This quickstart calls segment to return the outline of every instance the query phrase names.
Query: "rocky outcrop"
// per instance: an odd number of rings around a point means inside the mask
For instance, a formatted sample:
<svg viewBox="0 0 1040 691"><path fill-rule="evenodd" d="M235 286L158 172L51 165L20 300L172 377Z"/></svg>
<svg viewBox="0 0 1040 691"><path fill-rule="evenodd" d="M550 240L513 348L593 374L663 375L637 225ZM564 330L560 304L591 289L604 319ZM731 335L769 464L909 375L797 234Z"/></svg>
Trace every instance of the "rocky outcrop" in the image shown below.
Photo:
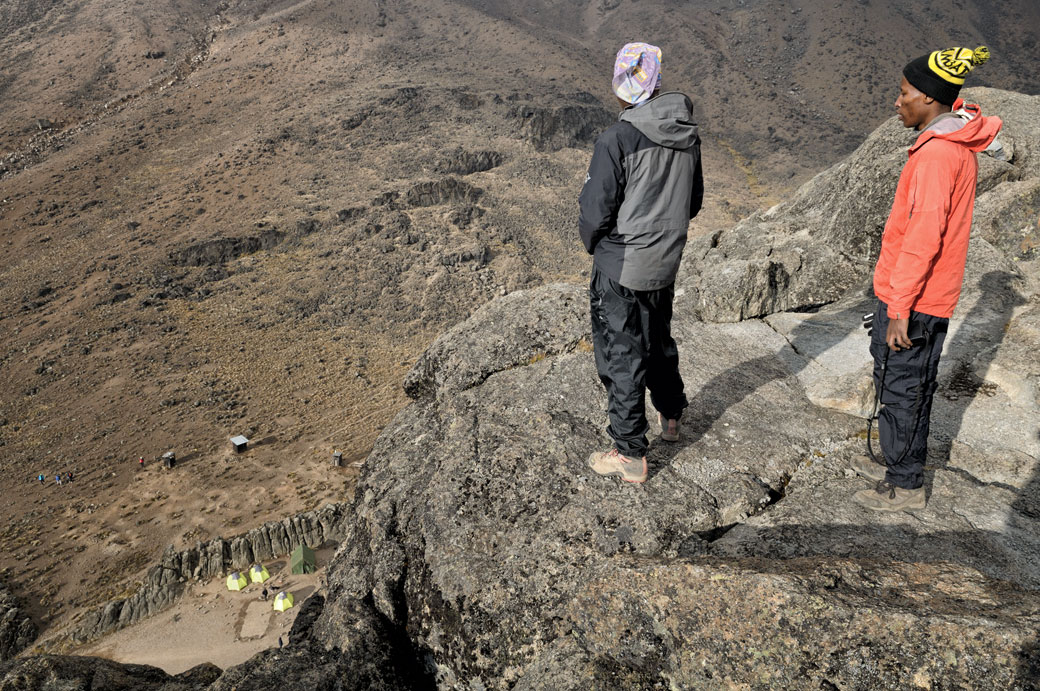
<svg viewBox="0 0 1040 691"><path fill-rule="evenodd" d="M815 405L797 375L831 346L854 337L865 354L857 313L868 307L853 293L841 310L802 316L783 332L762 321L714 325L678 317L675 326L691 400L679 445L652 444L647 486L633 487L592 475L583 462L589 450L608 444L601 430L604 401L590 354L577 350L531 359L528 347L486 342L486 335L530 324L527 318L500 323L490 318L494 303L437 342L412 374L419 400L399 416L369 459L353 510L358 518L330 569L331 602L371 602L437 664L438 683L446 689L479 681L491 687L628 688L740 684L756 688L874 688L866 670L884 668L896 688L929 678L953 685L1013 688L1034 673L1040 524L1017 504L1036 505L1024 488L1037 482L1035 468L1021 476L1023 491L981 481L960 468L934 471L929 508L915 516L869 516L849 505L848 495L866 485L847 471L848 457L862 446L863 419ZM547 302L559 315L569 303L574 324L586 317L580 289L556 286L511 298L530 311ZM1015 335L1031 329L1013 318L1004 341L1027 353L1032 346ZM677 314L688 314L692 291L678 299ZM320 631L333 631L337 615L324 613ZM976 285L968 297L993 306Z"/></svg>
<svg viewBox="0 0 1040 691"><path fill-rule="evenodd" d="M176 551L170 546L159 563L148 570L143 586L128 598L115 600L96 610L85 615L67 636L74 643L83 643L110 632L121 629L167 608L181 596L188 582L207 580L235 570L247 569L250 565L290 553L299 544L315 546L341 537L345 513L342 505L329 504L319 509L265 524L244 534L230 539L219 538L206 542L201 542L186 550Z"/></svg>
<svg viewBox="0 0 1040 691"><path fill-rule="evenodd" d="M478 309L468 321L446 332L422 355L405 379L404 388L412 398L458 392L479 384L493 373L572 350L584 342L587 350L590 332L589 323L581 308L587 298L578 287L566 285L553 285L505 296Z"/></svg>
<svg viewBox="0 0 1040 691"><path fill-rule="evenodd" d="M479 172L483 172L497 167L503 163L503 155L495 151L484 150L482 151L458 151L446 156L437 164L436 168L439 172L458 175L467 175Z"/></svg>
<svg viewBox="0 0 1040 691"><path fill-rule="evenodd" d="M220 676L222 670L211 664L203 664L178 675L169 675L158 668L145 665L122 664L100 658L74 656L41 655L0 663L0 689L93 689L109 691L194 691L204 688Z"/></svg>
<svg viewBox="0 0 1040 691"><path fill-rule="evenodd" d="M0 583L0 661L11 659L35 640L38 633L37 627L10 591Z"/></svg>
<svg viewBox="0 0 1040 691"><path fill-rule="evenodd" d="M405 201L410 205L416 207L425 207L457 202L468 203L474 203L481 197L482 190L454 177L449 177L441 180L421 183L410 189L405 195Z"/></svg>
<svg viewBox="0 0 1040 691"><path fill-rule="evenodd" d="M572 101L555 107L539 105L522 105L514 107L512 115L518 125L520 137L534 146L537 151L556 151L565 147L586 145L594 141L597 135L616 121L616 115L605 109L592 94L582 93L562 101Z"/></svg>
<svg viewBox="0 0 1040 691"><path fill-rule="evenodd" d="M704 320L735 321L785 311L807 311L831 303L870 275L898 177L913 136L894 118L882 125L847 159L816 176L787 201L752 216L731 228L692 244L686 271L692 275L691 288L698 292L696 308ZM980 155L976 229L989 243L1018 256L1034 256L1038 240L1035 208L1040 160L1033 147L1040 141L1040 128L1035 117L1040 99L982 88L965 90L966 99L982 104L984 114L1001 116L1005 124L1001 138L1006 144L1007 161Z"/></svg>
<svg viewBox="0 0 1040 691"><path fill-rule="evenodd" d="M256 235L234 238L219 237L196 243L170 253L169 258L171 263L178 266L218 266L234 259L261 251L270 250L289 240L299 239L317 231L321 226L314 218L302 218L297 221L294 229L289 233L273 228L266 228Z"/></svg>
<svg viewBox="0 0 1040 691"><path fill-rule="evenodd" d="M283 242L286 237L284 233L275 229L269 229L257 235L240 238L217 238L201 242L175 251L170 254L171 263L180 266L215 266L248 254L271 249Z"/></svg>

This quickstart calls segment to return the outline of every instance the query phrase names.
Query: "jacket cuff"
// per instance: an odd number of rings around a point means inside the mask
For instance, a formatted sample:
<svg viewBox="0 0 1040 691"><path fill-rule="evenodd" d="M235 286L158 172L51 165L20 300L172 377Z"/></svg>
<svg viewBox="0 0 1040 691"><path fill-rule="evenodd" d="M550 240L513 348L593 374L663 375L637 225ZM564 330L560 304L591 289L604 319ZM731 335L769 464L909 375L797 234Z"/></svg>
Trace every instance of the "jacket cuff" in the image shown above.
<svg viewBox="0 0 1040 691"><path fill-rule="evenodd" d="M909 306L898 306L888 305L886 313L889 319L909 319L911 314L911 310Z"/></svg>

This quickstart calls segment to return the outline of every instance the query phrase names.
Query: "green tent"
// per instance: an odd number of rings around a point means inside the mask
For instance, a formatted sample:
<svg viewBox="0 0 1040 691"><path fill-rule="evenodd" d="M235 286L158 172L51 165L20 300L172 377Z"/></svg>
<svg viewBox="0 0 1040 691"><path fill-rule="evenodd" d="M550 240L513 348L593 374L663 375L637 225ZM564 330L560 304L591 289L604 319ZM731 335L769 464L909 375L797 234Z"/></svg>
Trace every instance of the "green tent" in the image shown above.
<svg viewBox="0 0 1040 691"><path fill-rule="evenodd" d="M316 557L314 551L304 544L300 544L291 554L290 561L292 574L299 574L314 573L316 570Z"/></svg>

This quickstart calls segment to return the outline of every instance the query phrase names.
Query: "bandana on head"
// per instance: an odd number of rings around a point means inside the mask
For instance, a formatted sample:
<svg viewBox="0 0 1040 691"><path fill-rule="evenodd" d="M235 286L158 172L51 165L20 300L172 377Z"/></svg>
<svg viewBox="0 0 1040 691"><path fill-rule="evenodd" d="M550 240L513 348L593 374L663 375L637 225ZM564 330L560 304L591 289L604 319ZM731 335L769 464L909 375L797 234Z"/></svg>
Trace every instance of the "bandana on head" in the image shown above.
<svg viewBox="0 0 1040 691"><path fill-rule="evenodd" d="M637 104L646 101L661 84L661 48L645 43L637 42L625 44L617 54L612 85L614 93L622 100L631 104Z"/></svg>

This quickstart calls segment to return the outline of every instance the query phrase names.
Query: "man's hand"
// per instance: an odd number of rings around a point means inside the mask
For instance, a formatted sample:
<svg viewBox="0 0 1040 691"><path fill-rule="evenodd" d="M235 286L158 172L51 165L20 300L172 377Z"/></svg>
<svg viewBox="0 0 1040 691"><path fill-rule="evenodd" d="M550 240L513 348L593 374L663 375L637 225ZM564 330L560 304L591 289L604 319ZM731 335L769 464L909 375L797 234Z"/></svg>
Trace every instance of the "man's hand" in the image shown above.
<svg viewBox="0 0 1040 691"><path fill-rule="evenodd" d="M908 336L908 332L909 318L903 319L890 319L888 325L886 332L886 342L889 348L893 351L898 351L905 348L912 348L912 343Z"/></svg>

